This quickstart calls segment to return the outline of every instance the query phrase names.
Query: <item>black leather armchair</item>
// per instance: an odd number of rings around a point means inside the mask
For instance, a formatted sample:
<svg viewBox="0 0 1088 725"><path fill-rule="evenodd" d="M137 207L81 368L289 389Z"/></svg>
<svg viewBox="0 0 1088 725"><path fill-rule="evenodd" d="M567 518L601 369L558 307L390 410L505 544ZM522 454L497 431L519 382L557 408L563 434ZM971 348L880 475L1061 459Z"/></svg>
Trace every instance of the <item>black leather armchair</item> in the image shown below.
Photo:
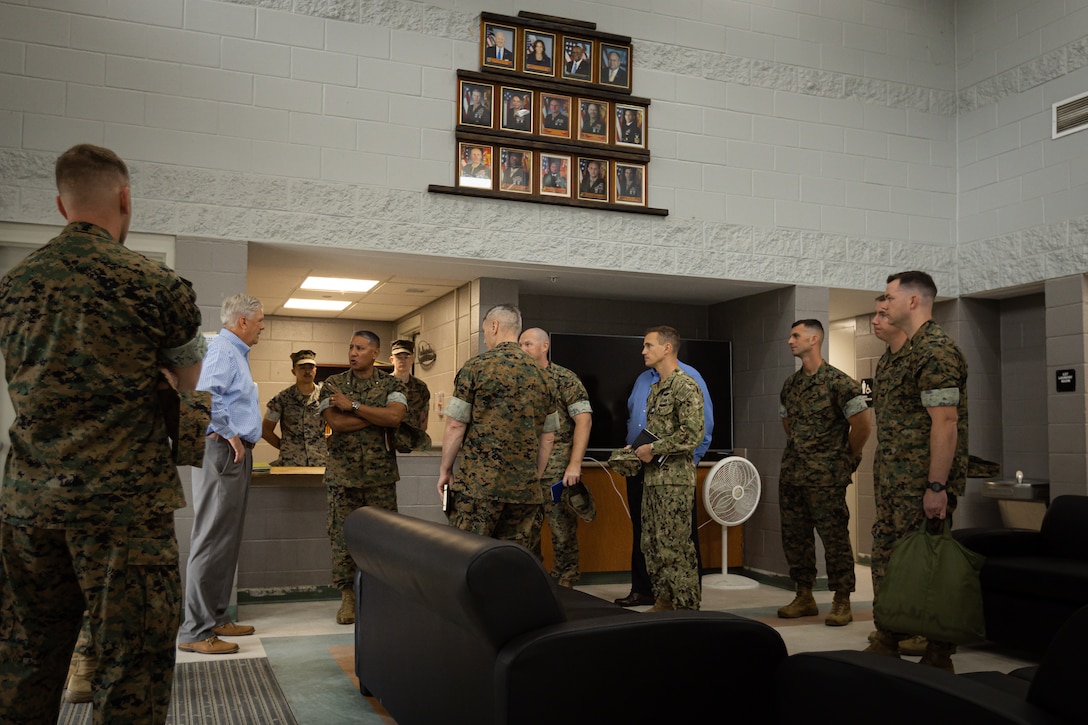
<svg viewBox="0 0 1088 725"><path fill-rule="evenodd" d="M1054 498L1047 510L1039 531L1015 529L965 529L953 531L953 535L964 546L985 556L986 560L980 572L987 640L1035 653L1041 653L1052 640L1060 626L1081 607L1088 605L1088 496L1064 495Z"/></svg>
<svg viewBox="0 0 1088 725"><path fill-rule="evenodd" d="M779 668L775 678L779 719L784 723L789 715L796 715L797 703L823 703L829 720L841 725L916 725L921 722L936 723L1039 725L1085 722L1083 689L1088 680L1088 659L1083 656L1088 643L1088 607L1084 607L1066 621L1048 647L1039 666L1007 673L983 672L958 675L907 660L854 651L800 653L788 657Z"/></svg>
<svg viewBox="0 0 1088 725"><path fill-rule="evenodd" d="M356 565L356 670L363 694L376 696L400 725L447 723L542 725L617 722L698 722L721 705L724 687L736 695L729 704L731 714L758 717L762 723L771 697L773 673L786 654L785 644L773 627L722 612L669 612L648 614L629 611L579 591L555 586L539 561L520 545L465 533L444 525L365 506L349 515L345 524L345 537Z"/></svg>

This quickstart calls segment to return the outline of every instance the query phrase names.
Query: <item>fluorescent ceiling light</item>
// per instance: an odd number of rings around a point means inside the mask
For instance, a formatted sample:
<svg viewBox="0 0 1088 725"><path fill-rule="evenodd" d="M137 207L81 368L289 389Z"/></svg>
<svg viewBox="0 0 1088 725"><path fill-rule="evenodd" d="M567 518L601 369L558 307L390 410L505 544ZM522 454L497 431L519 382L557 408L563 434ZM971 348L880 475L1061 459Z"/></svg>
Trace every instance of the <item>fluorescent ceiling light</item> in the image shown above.
<svg viewBox="0 0 1088 725"><path fill-rule="evenodd" d="M344 278L336 278L309 276L301 285L302 289L331 291L338 292L367 292L378 284L378 280L368 280Z"/></svg>
<svg viewBox="0 0 1088 725"><path fill-rule="evenodd" d="M323 300L294 298L290 298L284 304L284 308L329 311L341 311L351 304L352 301Z"/></svg>

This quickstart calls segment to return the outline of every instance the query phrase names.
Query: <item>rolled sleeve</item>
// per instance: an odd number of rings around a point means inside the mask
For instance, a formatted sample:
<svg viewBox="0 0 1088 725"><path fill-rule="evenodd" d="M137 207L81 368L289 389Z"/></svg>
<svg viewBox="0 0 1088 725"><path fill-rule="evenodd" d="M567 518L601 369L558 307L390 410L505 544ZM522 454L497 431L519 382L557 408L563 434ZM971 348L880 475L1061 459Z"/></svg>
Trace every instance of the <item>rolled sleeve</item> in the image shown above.
<svg viewBox="0 0 1088 725"><path fill-rule="evenodd" d="M402 392L396 391L387 395L386 404L393 403L399 403L403 405L407 408L407 397Z"/></svg>
<svg viewBox="0 0 1088 725"><path fill-rule="evenodd" d="M577 415L585 413L592 413L592 406L588 400L580 400L568 406L567 411L570 418L574 419Z"/></svg>
<svg viewBox="0 0 1088 725"><path fill-rule="evenodd" d="M198 333L192 340L180 346L166 349L160 351L160 359L169 366L176 368L183 368L192 366L202 361L207 351L207 340L202 333Z"/></svg>
<svg viewBox="0 0 1088 725"><path fill-rule="evenodd" d="M958 406L960 399L960 392L959 388L952 387L933 390L923 390L920 394L921 403L925 408L935 407Z"/></svg>
<svg viewBox="0 0 1088 725"><path fill-rule="evenodd" d="M847 402L843 409L843 416L848 419L868 408L868 404L864 395L858 395Z"/></svg>
<svg viewBox="0 0 1088 725"><path fill-rule="evenodd" d="M467 402L456 397L451 397L446 407L446 415L462 423L466 423L470 422L472 414L472 406Z"/></svg>

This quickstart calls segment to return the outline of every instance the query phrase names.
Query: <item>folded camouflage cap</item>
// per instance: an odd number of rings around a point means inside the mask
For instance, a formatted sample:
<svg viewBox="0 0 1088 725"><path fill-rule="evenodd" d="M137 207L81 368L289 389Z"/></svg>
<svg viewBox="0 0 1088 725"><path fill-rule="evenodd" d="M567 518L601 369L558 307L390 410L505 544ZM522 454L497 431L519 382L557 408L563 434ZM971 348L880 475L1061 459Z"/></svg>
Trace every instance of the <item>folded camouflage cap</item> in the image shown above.
<svg viewBox="0 0 1088 725"><path fill-rule="evenodd" d="M609 458L608 463L609 467L618 474L628 477L637 475L642 466L642 462L636 457L634 449L628 448L614 449Z"/></svg>

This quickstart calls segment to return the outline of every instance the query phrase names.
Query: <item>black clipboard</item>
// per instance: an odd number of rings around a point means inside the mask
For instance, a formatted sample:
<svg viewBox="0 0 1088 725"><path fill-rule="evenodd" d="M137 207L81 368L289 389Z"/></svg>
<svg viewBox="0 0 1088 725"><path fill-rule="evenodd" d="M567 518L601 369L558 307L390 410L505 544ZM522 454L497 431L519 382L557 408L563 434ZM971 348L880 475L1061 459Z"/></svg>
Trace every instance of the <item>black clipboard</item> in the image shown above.
<svg viewBox="0 0 1088 725"><path fill-rule="evenodd" d="M635 440L631 443L631 448L636 449L644 445L651 444L661 438L649 430L644 428L638 435ZM659 466L667 459L667 454L658 454L656 462Z"/></svg>

